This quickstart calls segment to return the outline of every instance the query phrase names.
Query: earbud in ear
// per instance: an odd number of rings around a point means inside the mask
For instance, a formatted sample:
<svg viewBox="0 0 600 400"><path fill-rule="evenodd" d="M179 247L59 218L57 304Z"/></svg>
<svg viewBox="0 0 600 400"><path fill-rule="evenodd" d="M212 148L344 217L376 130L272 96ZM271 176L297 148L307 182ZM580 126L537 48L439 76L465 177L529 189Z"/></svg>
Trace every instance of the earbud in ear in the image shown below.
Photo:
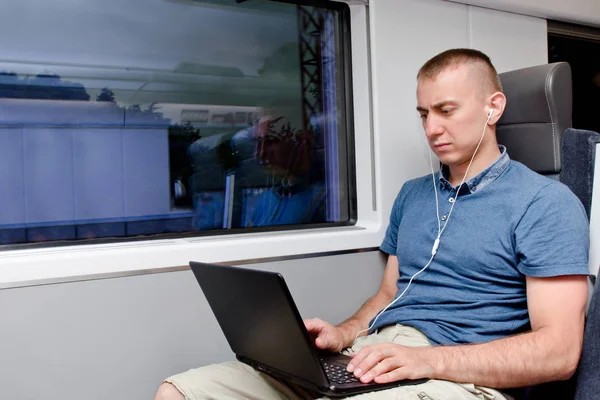
<svg viewBox="0 0 600 400"><path fill-rule="evenodd" d="M495 109L490 109L488 113L488 118L491 118L492 114L493 116L494 110Z"/></svg>

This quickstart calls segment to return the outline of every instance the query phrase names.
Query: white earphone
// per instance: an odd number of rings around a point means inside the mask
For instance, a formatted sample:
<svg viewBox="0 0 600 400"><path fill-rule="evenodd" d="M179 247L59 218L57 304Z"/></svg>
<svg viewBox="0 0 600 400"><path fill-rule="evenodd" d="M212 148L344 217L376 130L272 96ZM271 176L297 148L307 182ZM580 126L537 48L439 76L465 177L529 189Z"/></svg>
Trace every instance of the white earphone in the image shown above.
<svg viewBox="0 0 600 400"><path fill-rule="evenodd" d="M493 116L494 110L495 109L490 109L488 113L488 119L491 118L492 114Z"/></svg>

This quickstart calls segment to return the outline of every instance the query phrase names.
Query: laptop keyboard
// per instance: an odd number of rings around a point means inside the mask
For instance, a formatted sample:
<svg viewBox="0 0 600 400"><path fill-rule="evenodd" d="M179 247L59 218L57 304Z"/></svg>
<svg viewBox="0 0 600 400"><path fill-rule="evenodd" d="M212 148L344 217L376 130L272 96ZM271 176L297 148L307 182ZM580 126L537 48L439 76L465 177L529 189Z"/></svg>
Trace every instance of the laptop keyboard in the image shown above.
<svg viewBox="0 0 600 400"><path fill-rule="evenodd" d="M360 382L353 374L348 372L345 366L341 366L336 364L325 362L327 361L322 360L322 364L325 370L327 376L330 382L337 384L347 384L351 383Z"/></svg>

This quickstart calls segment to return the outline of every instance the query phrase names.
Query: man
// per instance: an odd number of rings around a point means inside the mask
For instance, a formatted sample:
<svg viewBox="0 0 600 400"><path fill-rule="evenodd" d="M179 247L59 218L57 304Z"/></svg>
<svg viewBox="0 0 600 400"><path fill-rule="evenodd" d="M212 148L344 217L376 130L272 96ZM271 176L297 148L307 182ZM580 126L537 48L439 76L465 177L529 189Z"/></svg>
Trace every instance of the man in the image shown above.
<svg viewBox="0 0 600 400"><path fill-rule="evenodd" d="M429 145L443 164L441 173L412 180L404 184L394 204L382 249L389 257L380 289L356 314L337 327L315 318L304 322L319 348L345 352L353 357L348 369L364 382L385 382L405 379L430 378L426 383L358 395L357 399L423 400L504 399L503 389L569 378L576 368L581 350L587 289L588 233L587 218L580 202L564 185L546 178L509 159L505 149L497 144L494 127L504 110L506 100L496 71L487 56L475 50L457 49L441 53L427 62L418 73L417 106ZM169 378L159 389L156 399L257 398L263 399L315 398L304 390L263 375L240 363L229 363L195 370ZM368 328L370 333L355 340L355 336Z"/></svg>

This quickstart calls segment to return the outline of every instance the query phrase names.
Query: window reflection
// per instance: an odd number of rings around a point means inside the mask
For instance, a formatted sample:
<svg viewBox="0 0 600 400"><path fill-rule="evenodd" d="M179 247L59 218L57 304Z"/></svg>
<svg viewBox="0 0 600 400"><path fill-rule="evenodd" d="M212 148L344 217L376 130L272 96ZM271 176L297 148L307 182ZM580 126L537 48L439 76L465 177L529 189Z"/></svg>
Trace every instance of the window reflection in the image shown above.
<svg viewBox="0 0 600 400"><path fill-rule="evenodd" d="M351 220L349 201L354 198L348 183L346 114L343 84L344 65L339 50L340 4L327 2L320 8L266 1L238 3L224 0L184 1L106 0L100 8L93 1L83 1L60 10L40 6L41 0L8 0L0 17L0 32L4 32L0 60L0 186L9 189L0 191L0 244L129 237L175 233L197 234L206 231L323 223L341 223ZM97 26L100 17L113 20L110 26ZM156 21L178 21L156 28ZM28 32L14 36L24 26ZM30 13L16 12L25 7Z"/></svg>

